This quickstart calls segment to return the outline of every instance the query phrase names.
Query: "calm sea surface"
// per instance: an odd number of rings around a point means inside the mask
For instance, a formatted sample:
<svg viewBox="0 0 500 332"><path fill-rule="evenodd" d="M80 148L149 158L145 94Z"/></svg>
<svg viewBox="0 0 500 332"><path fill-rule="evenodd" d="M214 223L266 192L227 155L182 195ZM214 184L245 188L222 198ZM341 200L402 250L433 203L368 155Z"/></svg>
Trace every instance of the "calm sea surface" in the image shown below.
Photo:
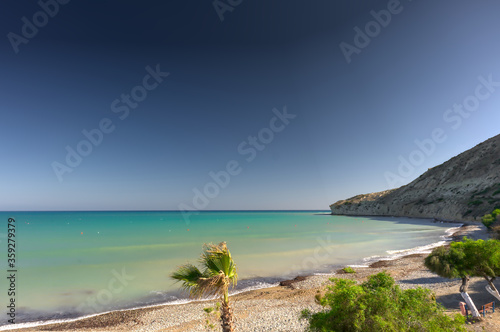
<svg viewBox="0 0 500 332"><path fill-rule="evenodd" d="M0 280L1 308L0 325L6 325L7 291L9 287L7 259L7 220L14 217L16 228L16 322L66 318L99 312L182 300L187 297L178 291L179 286L167 277L176 267L187 262L197 263L203 243L226 241L236 263L240 279L238 289L266 287L283 279L301 274L328 273L345 264L366 264L371 260L382 257L390 258L413 251L425 251L443 241L446 230L459 225L435 223L418 219L333 216L324 211L246 211L202 212L191 216L188 224L180 212L0 212L0 246L1 250L0 267L3 273Z"/></svg>

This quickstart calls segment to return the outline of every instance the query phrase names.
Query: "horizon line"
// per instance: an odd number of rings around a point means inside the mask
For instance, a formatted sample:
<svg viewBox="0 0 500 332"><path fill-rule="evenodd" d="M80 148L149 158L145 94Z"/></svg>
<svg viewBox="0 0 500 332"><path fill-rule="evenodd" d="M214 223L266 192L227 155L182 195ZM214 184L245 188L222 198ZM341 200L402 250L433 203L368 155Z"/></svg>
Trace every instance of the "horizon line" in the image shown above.
<svg viewBox="0 0 500 332"><path fill-rule="evenodd" d="M3 210L0 211L2 213L29 212L188 212L192 213L201 212L284 212L295 211L299 212L310 211L332 211L329 209L278 209L274 210L268 209L241 210L235 209L233 210L188 210L184 211L178 210L18 210L14 211L14 210L9 211Z"/></svg>

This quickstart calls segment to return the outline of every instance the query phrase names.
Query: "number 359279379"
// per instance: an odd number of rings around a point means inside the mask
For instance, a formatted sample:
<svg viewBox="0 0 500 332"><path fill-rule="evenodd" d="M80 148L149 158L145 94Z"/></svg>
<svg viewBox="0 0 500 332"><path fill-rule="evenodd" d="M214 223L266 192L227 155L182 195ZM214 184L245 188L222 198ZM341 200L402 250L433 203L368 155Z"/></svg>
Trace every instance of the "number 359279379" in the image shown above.
<svg viewBox="0 0 500 332"><path fill-rule="evenodd" d="M8 236L7 234L8 240L7 239L8 247L7 254L8 260L8 264L9 268L13 269L16 265L16 259L15 232L15 219L9 217L8 222Z"/></svg>

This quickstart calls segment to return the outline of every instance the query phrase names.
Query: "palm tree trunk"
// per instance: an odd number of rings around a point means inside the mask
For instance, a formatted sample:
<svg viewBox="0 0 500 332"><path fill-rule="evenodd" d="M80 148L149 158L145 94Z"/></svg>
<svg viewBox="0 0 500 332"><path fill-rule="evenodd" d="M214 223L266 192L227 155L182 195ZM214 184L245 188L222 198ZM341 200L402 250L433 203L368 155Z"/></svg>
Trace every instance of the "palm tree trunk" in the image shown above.
<svg viewBox="0 0 500 332"><path fill-rule="evenodd" d="M231 307L230 307L228 295L229 294L225 293L224 296L221 307L221 324L223 332L234 332L234 320L233 311Z"/></svg>
<svg viewBox="0 0 500 332"><path fill-rule="evenodd" d="M479 312L476 307L474 303L470 297L467 292L468 289L469 277L467 276L463 277L462 278L462 284L460 288L460 292L462 297L465 301L468 307L471 312L473 317L477 319L481 319Z"/></svg>

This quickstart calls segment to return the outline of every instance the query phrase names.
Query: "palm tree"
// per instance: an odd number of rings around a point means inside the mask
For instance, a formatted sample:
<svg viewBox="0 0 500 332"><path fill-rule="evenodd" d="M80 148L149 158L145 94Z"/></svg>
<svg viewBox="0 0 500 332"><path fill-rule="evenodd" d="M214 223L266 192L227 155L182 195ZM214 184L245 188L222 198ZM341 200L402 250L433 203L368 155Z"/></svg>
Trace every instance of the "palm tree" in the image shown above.
<svg viewBox="0 0 500 332"><path fill-rule="evenodd" d="M230 286L235 286L237 282L236 266L224 241L217 245L211 244L204 244L200 262L202 266L202 271L192 264L186 264L180 267L170 275L170 278L182 282L182 288L191 294L189 295L194 298L200 298L204 296L219 296L222 303L221 308L221 324L223 332L230 332L234 331L234 319L232 309L229 303L229 297L228 292Z"/></svg>

